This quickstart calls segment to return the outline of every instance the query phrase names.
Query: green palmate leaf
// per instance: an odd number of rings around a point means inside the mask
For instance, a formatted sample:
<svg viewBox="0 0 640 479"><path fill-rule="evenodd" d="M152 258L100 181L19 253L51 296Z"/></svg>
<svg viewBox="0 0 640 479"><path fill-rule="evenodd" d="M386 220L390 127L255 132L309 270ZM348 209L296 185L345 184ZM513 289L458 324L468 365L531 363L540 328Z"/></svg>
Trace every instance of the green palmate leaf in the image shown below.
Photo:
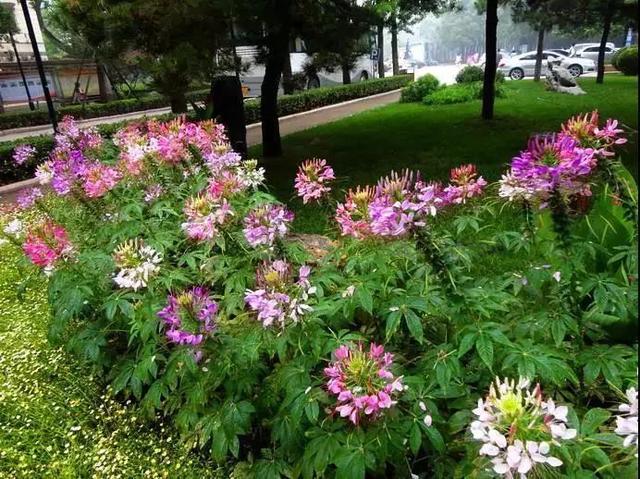
<svg viewBox="0 0 640 479"><path fill-rule="evenodd" d="M370 291L364 286L361 286L356 289L356 298L358 302L363 309L370 314L373 314L373 297Z"/></svg>
<svg viewBox="0 0 640 479"><path fill-rule="evenodd" d="M403 314L398 310L394 310L389 315L388 313L385 325L385 335L388 341L396 332Z"/></svg>
<svg viewBox="0 0 640 479"><path fill-rule="evenodd" d="M409 445L411 450L414 455L417 455L421 445L422 441L422 432L420 427L417 422L413 424L410 430L409 437Z"/></svg>
<svg viewBox="0 0 640 479"><path fill-rule="evenodd" d="M444 453L446 446L443 438L439 431L435 427L431 426L432 427L426 427L423 423L422 427L428 440L436 451L441 454Z"/></svg>
<svg viewBox="0 0 640 479"><path fill-rule="evenodd" d="M611 412L599 408L595 408L588 411L585 415L583 419L581 424L580 431L581 436L588 436L593 434L597 432L598 428L602 425L611 417Z"/></svg>
<svg viewBox="0 0 640 479"><path fill-rule="evenodd" d="M469 351L473 347L476 342L477 337L477 333L469 333L462 337L458 350L458 357L461 357Z"/></svg>
<svg viewBox="0 0 640 479"><path fill-rule="evenodd" d="M336 458L335 464L337 468L336 473L336 479L364 479L365 475L365 454L363 449L348 449L343 453L341 453L337 460Z"/></svg>
<svg viewBox="0 0 640 479"><path fill-rule="evenodd" d="M414 312L410 309L407 309L404 314L405 319L406 323L411 335L420 343L423 341L423 329L421 320L419 316Z"/></svg>
<svg viewBox="0 0 640 479"><path fill-rule="evenodd" d="M485 334L480 334L477 339L475 344L477 352L481 359L485 364L491 371L493 364L493 344L490 338Z"/></svg>

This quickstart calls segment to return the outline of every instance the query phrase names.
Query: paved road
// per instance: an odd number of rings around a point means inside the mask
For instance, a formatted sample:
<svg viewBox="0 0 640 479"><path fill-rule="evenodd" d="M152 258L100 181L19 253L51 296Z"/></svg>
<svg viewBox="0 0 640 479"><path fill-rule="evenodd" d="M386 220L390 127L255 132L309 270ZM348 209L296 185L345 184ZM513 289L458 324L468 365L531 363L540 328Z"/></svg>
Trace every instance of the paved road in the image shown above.
<svg viewBox="0 0 640 479"><path fill-rule="evenodd" d="M287 116L280 118L280 132L282 136L347 117L363 111L397 102L400 97L400 90L392 91L324 107L310 111ZM38 185L34 178L10 185L0 186L0 202L12 202L21 190ZM256 123L247 126L247 142L249 146L261 144L262 140L260 123ZM51 129L47 128L38 133L28 132L24 132L16 138L26 138L33 135L50 133ZM108 122L114 122L129 118L137 118L129 115L119 115L117 120L109 117ZM83 125L99 124L99 119L82 121ZM6 139L1 134L0 141ZM147 115L153 114L146 111ZM139 118L145 114L139 114Z"/></svg>
<svg viewBox="0 0 640 479"><path fill-rule="evenodd" d="M465 65L458 65L449 64L445 65L428 66L418 69L415 73L416 79L429 73L433 75L439 80L441 84L451 84L455 83L455 78L457 74ZM590 77L595 77L597 73L589 73L581 76L581 78ZM525 80L532 80L533 77L525 77Z"/></svg>

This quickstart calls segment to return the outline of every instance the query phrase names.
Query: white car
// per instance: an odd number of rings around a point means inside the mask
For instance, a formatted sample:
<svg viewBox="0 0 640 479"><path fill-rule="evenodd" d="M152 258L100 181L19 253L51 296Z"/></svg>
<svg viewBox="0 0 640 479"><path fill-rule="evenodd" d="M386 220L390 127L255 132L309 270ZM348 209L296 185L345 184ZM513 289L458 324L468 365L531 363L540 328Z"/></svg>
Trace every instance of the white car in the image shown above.
<svg viewBox="0 0 640 479"><path fill-rule="evenodd" d="M513 80L520 80L528 76L533 76L535 71L536 51L532 51L507 58L503 58L498 65L498 70ZM568 70L575 77L582 75L583 73L595 71L596 67L594 61L589 59L574 57L568 57L554 51L544 50L542 57L542 67L541 74L545 76L547 69L547 60L561 60L560 64Z"/></svg>
<svg viewBox="0 0 640 479"><path fill-rule="evenodd" d="M600 46L598 45L592 45L576 50L576 52L573 56L577 58L587 58L597 62L599 54ZM617 49L609 44L605 48L605 55L604 59L605 63L610 63L612 56L616 53Z"/></svg>

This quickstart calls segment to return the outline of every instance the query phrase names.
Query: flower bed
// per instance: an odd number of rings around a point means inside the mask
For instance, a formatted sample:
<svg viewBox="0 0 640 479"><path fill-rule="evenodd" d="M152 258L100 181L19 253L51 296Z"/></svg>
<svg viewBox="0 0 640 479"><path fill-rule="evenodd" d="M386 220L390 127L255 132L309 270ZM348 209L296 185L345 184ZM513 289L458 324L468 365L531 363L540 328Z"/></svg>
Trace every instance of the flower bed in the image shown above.
<svg viewBox="0 0 640 479"><path fill-rule="evenodd" d="M28 192L20 203L39 218L31 224L10 221L1 229L49 279L50 338L100 369L119 397L136 399L145 413L170 416L187 444L207 450L220 463L232 462L255 477L286 475L351 477L538 477L542 474L593 475L609 470L613 477L627 477L637 466L637 344L630 334L637 325L636 190L614 154L625 140L615 121L601 122L596 113L571 119L557 133L535 137L514 160L499 185L488 185L473 164L452 169L448 185L433 182L416 172L391 173L374 185L359 187L342 195L334 187L340 172L318 158L301 163L294 185L303 203L317 203L335 218L334 240L320 256L291 236L292 212L261 190L263 171L231 151L222 127L212 122L152 122L126 126L108 141L66 119L48 161L39 166L36 177L52 188L48 194ZM20 149L16 160L28 162L29 149Z"/></svg>
<svg viewBox="0 0 640 479"><path fill-rule="evenodd" d="M403 87L411 81L412 75L401 75L392 77L371 80L355 84L315 89L292 95L281 96L278 100L278 115L283 116L299 113L322 107L393 90ZM31 161L23 163L18 167L12 162L13 150L25 142L25 140L0 142L0 185L33 177L35 167L52 149L54 142L50 134L27 139L37 150ZM89 108L82 107L68 107L59 111L61 115L69 115L79 118L92 118L153 108L160 100L154 97L153 104L147 102L143 108L133 100L122 100L120 106L108 107L114 102ZM13 118L12 114L0 115L0 128L10 128L40 124L46 124L48 120L45 113L39 111L20 114L20 118ZM260 101L248 99L245 103L245 119L248 124L260 122ZM110 137L113 133L127 124L135 122L135 120L99 126L98 131L104 136ZM206 95L202 92L197 92L190 99L194 101L203 100ZM158 120L166 120L176 117L171 114L154 116ZM34 115L35 123L32 124L30 115ZM166 107L166 102L158 105ZM24 122L23 117L30 119Z"/></svg>

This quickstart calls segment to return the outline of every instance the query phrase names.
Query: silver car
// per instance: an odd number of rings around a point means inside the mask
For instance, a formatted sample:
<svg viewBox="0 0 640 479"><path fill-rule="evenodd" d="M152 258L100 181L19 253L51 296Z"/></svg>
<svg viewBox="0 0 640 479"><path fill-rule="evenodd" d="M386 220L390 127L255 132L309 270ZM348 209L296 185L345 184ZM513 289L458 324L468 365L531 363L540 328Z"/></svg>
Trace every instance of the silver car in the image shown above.
<svg viewBox="0 0 640 479"><path fill-rule="evenodd" d="M533 76L535 71L536 53L534 50L523 54L501 59L497 69L513 80L520 80L528 76ZM542 69L541 74L545 76L547 69L547 60L561 60L560 64L564 67L575 77L579 76L586 72L591 72L595 71L595 64L593 60L584 58L574 57L568 57L553 51L544 50L542 57Z"/></svg>
<svg viewBox="0 0 640 479"><path fill-rule="evenodd" d="M587 58L592 60L597 63L598 59L599 51L600 47L599 46L588 46L577 50L574 56L577 58ZM613 56L617 50L616 48L609 45L605 46L605 57L604 59L605 63L610 63Z"/></svg>

